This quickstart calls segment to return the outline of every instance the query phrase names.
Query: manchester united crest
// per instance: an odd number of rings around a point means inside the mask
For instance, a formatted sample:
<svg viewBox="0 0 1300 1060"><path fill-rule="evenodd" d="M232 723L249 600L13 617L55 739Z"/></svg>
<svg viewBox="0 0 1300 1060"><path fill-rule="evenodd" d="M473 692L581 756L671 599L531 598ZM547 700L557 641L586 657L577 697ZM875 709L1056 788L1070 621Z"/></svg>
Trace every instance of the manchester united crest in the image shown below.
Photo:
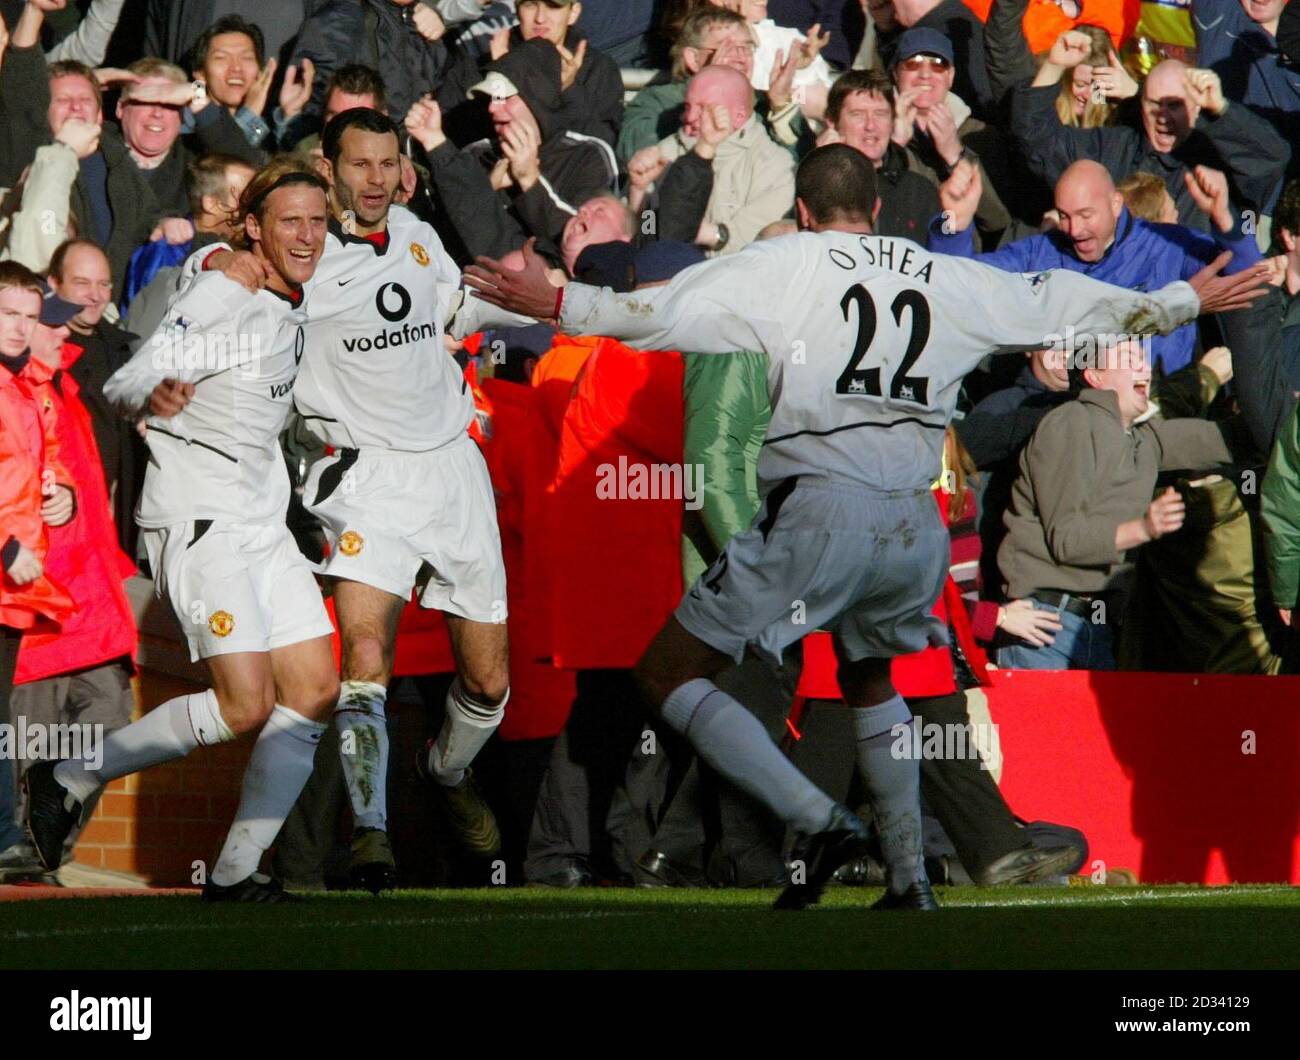
<svg viewBox="0 0 1300 1060"><path fill-rule="evenodd" d="M413 257L421 267L429 265L429 258L426 250L421 244L413 242L410 246L410 250Z"/></svg>
<svg viewBox="0 0 1300 1060"><path fill-rule="evenodd" d="M364 546L364 540L361 534L352 530L347 530L339 537L338 546L341 553L347 556L354 556L360 553Z"/></svg>
<svg viewBox="0 0 1300 1060"><path fill-rule="evenodd" d="M233 616L228 612L221 609L212 613L208 621L210 631L217 637L226 637L233 631L235 623Z"/></svg>

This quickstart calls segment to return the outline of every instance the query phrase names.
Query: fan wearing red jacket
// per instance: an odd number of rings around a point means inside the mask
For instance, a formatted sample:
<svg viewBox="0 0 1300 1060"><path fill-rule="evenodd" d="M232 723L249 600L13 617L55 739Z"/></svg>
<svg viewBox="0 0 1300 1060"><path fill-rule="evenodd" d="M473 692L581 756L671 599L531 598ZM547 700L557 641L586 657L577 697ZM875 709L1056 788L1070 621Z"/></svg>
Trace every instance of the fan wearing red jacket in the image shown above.
<svg viewBox="0 0 1300 1060"><path fill-rule="evenodd" d="M71 479L59 461L53 400L49 389L52 372L32 358L28 344L46 306L45 285L39 277L15 262L0 263L0 570L0 722L10 721L9 701L21 637L37 628L56 629L75 609L69 593L44 572L48 543L46 525L66 523L73 515ZM14 814L16 792L10 759L0 759L0 870L13 856L24 840ZM49 302L51 310L69 306L55 299ZM78 310L73 305L64 322Z"/></svg>

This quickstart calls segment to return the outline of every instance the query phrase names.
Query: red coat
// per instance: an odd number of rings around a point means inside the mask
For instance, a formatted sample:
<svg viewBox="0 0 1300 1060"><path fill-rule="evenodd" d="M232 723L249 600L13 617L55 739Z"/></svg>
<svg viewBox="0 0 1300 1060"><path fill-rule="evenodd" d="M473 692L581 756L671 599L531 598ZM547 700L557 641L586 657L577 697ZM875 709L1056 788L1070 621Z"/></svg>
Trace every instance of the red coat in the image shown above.
<svg viewBox="0 0 1300 1060"><path fill-rule="evenodd" d="M511 696L499 732L504 740L536 739L555 736L564 728L575 693L574 675L542 661L548 652L546 625L540 621L529 592L525 543L532 529L525 521L526 479L529 472L529 440L530 420L539 392L524 384L488 379L480 385L491 411L490 433L483 446L494 488L508 588Z"/></svg>
<svg viewBox="0 0 1300 1060"><path fill-rule="evenodd" d="M601 339L557 335L555 344L537 363L530 383L536 394L527 417L528 449L524 471L524 525L529 529L525 537L524 589L540 628L535 643L536 659L551 663L553 659L554 603L555 599L553 542L557 507L554 482L564 416L576 386L575 379Z"/></svg>
<svg viewBox="0 0 1300 1060"><path fill-rule="evenodd" d="M664 496L660 484L672 484L653 467L666 464L676 469L680 488L683 441L682 361L679 354L637 352L611 339L599 339L583 369L563 419L553 491L555 508L549 547L552 558L552 642L555 665L571 669L632 667L680 601L682 593L681 556L682 495ZM659 497L640 495L653 481Z"/></svg>
<svg viewBox="0 0 1300 1060"><path fill-rule="evenodd" d="M34 358L17 374L0 365L0 546L12 537L46 562L48 547L47 530L40 513L43 500L42 487L45 480L72 486L72 479L59 460L54 395L51 383L53 372ZM70 616L75 607L69 592L48 573L21 587L6 574L0 575L0 625L28 631L41 620L58 624Z"/></svg>
<svg viewBox="0 0 1300 1060"><path fill-rule="evenodd" d="M79 386L68 371L83 352L82 347L65 342L58 389L51 385L48 393L54 404L59 460L71 476L78 506L74 518L64 526L48 528L49 549L45 562L47 574L69 589L77 609L65 618L59 632L35 630L21 638L15 685L101 665L135 653L137 635L133 613L122 582L136 573L136 566L120 549L90 415L79 396Z"/></svg>

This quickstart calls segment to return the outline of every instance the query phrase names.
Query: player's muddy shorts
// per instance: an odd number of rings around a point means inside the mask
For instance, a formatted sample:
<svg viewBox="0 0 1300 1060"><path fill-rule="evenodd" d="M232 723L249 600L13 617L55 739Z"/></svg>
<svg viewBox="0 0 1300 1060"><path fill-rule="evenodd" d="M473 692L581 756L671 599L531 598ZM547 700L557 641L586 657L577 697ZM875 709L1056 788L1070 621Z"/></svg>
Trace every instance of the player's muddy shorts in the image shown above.
<svg viewBox="0 0 1300 1060"><path fill-rule="evenodd" d="M739 662L748 648L779 665L784 649L816 629L828 629L850 660L895 656L946 643L944 624L931 614L949 567L950 539L930 493L873 493L851 486L792 477L769 491L750 529L737 534L685 595L675 614L687 631Z"/></svg>
<svg viewBox="0 0 1300 1060"><path fill-rule="evenodd" d="M493 489L485 461L475 443L467 435L439 449L419 454L379 449L343 450L314 464L303 496L307 509L321 521L331 550L322 568L325 575L371 585L407 600L416 584L423 584L419 603L479 622L503 622L506 617L506 583Z"/></svg>
<svg viewBox="0 0 1300 1060"><path fill-rule="evenodd" d="M158 595L167 595L189 644L192 660L237 652L263 652L334 633L311 564L300 551L285 525L255 525L202 520L142 531Z"/></svg>

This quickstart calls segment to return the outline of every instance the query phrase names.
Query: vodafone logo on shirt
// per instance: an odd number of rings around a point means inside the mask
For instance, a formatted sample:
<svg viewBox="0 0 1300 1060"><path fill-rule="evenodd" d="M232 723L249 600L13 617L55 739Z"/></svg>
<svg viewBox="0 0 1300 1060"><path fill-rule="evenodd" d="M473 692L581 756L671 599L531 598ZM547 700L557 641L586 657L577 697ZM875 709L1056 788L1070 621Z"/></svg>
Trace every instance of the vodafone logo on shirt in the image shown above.
<svg viewBox="0 0 1300 1060"><path fill-rule="evenodd" d="M387 349L436 337L436 329L432 323L415 324L405 323L400 329L382 330L374 335L342 340L346 352L364 352ZM392 323L403 321L411 311L412 297L405 287L395 282L388 282L378 288L375 298L375 307L380 316Z"/></svg>

